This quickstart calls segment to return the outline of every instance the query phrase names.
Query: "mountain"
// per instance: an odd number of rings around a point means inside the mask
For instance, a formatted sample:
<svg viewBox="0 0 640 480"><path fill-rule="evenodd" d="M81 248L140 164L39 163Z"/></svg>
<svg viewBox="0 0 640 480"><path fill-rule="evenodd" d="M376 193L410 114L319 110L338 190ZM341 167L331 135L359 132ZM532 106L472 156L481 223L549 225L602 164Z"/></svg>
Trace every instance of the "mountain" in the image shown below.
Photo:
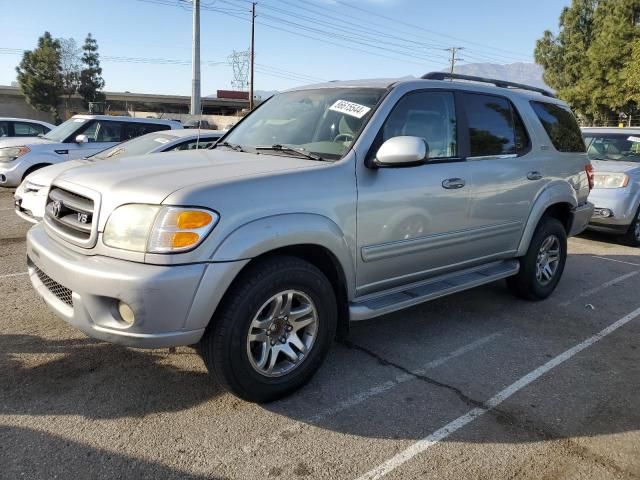
<svg viewBox="0 0 640 480"><path fill-rule="evenodd" d="M503 65L490 63L470 63L455 66L455 73L470 75L503 80L515 82L542 88L550 89L550 87L546 86L542 78L543 70L541 66L534 63L516 63Z"/></svg>

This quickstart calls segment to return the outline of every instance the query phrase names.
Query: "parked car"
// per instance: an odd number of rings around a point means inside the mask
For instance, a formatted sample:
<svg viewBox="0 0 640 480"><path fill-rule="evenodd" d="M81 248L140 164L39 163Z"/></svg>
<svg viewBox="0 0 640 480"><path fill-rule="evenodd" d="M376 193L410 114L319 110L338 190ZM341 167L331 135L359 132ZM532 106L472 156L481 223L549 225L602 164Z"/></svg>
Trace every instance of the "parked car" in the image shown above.
<svg viewBox="0 0 640 480"><path fill-rule="evenodd" d="M547 91L506 82L437 72L417 79L338 82L300 88L271 97L236 125L212 150L160 154L150 163L145 155L71 169L56 177L49 192L44 220L30 229L27 240L28 267L33 287L57 315L92 337L129 346L153 348L196 344L208 368L226 388L248 401L270 401L291 393L308 381L323 361L336 334L345 335L350 321L365 320L506 277L515 294L534 301L546 298L556 289L565 265L568 237L584 230L594 209L587 199L590 188L590 167L581 134L570 108Z"/></svg>
<svg viewBox="0 0 640 480"><path fill-rule="evenodd" d="M620 235L627 244L640 247L640 128L583 128L582 132L587 146L587 152L593 166L595 186L590 195L589 199L595 206L594 214L588 228L592 230Z"/></svg>
<svg viewBox="0 0 640 480"><path fill-rule="evenodd" d="M181 129L182 125L176 122L164 120L98 115L76 115L52 130L40 138L35 137L26 139L18 138L0 139L0 187L16 187L31 173L40 168L65 161L86 157L124 141L155 131L174 129Z"/></svg>
<svg viewBox="0 0 640 480"><path fill-rule="evenodd" d="M17 118L0 117L0 139L10 137L37 137L46 134L56 126L43 121L27 119Z"/></svg>
<svg viewBox="0 0 640 480"><path fill-rule="evenodd" d="M150 133L119 144L82 160L74 160L42 168L28 175L16 190L14 197L15 211L17 215L26 220L35 223L41 220L44 214L48 190L54 178L61 173L69 169L97 161L135 155L175 151L210 148L225 132L214 130L187 130L183 129Z"/></svg>

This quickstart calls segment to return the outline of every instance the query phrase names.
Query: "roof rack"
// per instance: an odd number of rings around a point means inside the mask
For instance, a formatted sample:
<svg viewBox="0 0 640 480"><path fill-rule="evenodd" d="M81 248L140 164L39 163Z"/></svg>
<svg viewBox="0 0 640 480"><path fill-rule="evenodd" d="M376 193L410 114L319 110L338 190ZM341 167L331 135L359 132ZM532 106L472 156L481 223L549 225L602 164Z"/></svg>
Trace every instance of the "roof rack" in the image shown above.
<svg viewBox="0 0 640 480"><path fill-rule="evenodd" d="M501 88L512 88L537 92L547 97L556 98L555 94L545 89L535 87L523 84L501 80L452 73L442 72L432 72L424 75L420 78L430 80L443 80L447 79L454 80L463 80L484 83L489 83Z"/></svg>

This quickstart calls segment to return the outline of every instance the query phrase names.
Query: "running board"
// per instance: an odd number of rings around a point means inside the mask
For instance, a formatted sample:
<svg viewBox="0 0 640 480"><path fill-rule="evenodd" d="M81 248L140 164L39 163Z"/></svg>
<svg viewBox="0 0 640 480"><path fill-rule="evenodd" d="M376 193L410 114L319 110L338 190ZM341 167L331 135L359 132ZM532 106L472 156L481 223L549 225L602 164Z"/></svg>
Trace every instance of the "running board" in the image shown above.
<svg viewBox="0 0 640 480"><path fill-rule="evenodd" d="M441 297L489 283L517 274L520 267L519 260L505 260L488 264L478 267L433 278L423 282L415 283L383 292L368 295L361 297L349 305L350 317L351 321L365 320L386 314Z"/></svg>

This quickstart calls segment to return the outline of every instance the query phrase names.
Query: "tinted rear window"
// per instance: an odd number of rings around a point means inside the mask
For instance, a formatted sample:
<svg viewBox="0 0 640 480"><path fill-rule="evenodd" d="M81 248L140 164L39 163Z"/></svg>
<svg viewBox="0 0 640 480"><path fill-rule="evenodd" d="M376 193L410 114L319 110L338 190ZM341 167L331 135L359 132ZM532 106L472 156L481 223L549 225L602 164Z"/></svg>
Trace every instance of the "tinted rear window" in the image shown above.
<svg viewBox="0 0 640 480"><path fill-rule="evenodd" d="M520 154L524 154L529 146L529 139L525 128L518 114L514 110L511 104L506 98L489 95L470 93L465 93L465 109L467 113L470 143L470 155L473 157Z"/></svg>
<svg viewBox="0 0 640 480"><path fill-rule="evenodd" d="M553 144L556 149L561 152L585 152L586 150L579 127L573 114L569 108L559 105L543 102L536 102L531 102L532 107L542 124Z"/></svg>

